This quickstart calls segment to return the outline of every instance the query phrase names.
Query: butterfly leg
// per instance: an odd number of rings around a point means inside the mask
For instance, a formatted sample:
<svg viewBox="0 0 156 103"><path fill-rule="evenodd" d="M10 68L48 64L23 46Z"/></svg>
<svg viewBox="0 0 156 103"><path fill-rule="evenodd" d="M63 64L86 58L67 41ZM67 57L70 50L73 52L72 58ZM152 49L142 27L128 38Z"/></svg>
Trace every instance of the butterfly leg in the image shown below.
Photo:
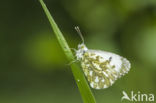
<svg viewBox="0 0 156 103"><path fill-rule="evenodd" d="M75 52L78 50L74 48L73 48L69 48Z"/></svg>
<svg viewBox="0 0 156 103"><path fill-rule="evenodd" d="M78 62L78 60L76 59L72 61L67 64L68 65L70 65L76 62Z"/></svg>

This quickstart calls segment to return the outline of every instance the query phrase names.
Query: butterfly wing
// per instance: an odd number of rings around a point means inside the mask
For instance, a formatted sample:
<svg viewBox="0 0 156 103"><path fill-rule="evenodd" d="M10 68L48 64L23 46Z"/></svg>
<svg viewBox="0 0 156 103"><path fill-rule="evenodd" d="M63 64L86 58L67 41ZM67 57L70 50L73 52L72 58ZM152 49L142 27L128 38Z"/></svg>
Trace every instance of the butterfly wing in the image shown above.
<svg viewBox="0 0 156 103"><path fill-rule="evenodd" d="M100 89L106 88L110 86L119 78L127 73L129 73L128 72L130 68L130 63L127 59L120 56L116 54L108 52L95 50L89 50L84 53L81 63L81 65L85 74L85 75L90 83L91 88Z"/></svg>

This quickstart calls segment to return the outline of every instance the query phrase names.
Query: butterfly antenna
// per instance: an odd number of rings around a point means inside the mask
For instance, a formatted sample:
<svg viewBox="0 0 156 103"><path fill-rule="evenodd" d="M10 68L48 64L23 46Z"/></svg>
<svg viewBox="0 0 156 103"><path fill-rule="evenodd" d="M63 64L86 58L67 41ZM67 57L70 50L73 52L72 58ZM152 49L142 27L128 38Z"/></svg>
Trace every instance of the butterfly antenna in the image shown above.
<svg viewBox="0 0 156 103"><path fill-rule="evenodd" d="M80 30L78 26L76 26L75 29L81 38L83 45L84 43L84 39Z"/></svg>

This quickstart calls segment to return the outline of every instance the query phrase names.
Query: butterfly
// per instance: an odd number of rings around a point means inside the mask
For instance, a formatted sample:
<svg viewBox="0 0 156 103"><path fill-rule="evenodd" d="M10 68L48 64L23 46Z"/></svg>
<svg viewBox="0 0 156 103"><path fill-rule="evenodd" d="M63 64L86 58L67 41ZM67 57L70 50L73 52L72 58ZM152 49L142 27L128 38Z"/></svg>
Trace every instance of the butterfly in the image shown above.
<svg viewBox="0 0 156 103"><path fill-rule="evenodd" d="M109 87L112 86L117 79L125 75L130 69L131 65L129 61L125 58L116 54L109 52L98 50L94 50L88 49L84 43L84 40L79 28L80 27L75 27L76 30L80 36L83 42L83 43L78 45L78 50L76 50L76 57L79 62L80 60L81 66L86 77L91 87L95 89L104 89Z"/></svg>

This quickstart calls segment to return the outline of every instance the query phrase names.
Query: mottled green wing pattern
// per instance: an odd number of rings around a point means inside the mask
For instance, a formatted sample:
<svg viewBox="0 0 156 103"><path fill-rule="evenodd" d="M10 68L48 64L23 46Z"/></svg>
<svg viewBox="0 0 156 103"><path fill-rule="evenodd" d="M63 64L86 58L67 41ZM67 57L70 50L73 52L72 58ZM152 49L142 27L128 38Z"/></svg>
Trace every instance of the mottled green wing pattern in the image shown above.
<svg viewBox="0 0 156 103"><path fill-rule="evenodd" d="M81 63L81 65L86 76L89 82L91 87L97 89L101 89L106 88L112 85L115 81L116 80L123 75L128 72L130 67L128 66L129 62L124 58L115 54L114 54L107 52L91 50L88 50L88 51L84 53Z"/></svg>

